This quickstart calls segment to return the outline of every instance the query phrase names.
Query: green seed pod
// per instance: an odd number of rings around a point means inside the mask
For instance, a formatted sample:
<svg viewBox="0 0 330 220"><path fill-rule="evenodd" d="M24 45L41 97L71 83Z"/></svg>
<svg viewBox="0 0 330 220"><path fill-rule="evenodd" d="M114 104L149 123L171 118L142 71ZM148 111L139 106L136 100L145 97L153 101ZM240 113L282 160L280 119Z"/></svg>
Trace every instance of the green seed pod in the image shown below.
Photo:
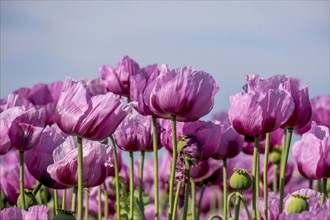
<svg viewBox="0 0 330 220"><path fill-rule="evenodd" d="M275 146L273 150L270 155L270 161L274 164L280 164L281 160L282 148L280 147Z"/></svg>
<svg viewBox="0 0 330 220"><path fill-rule="evenodd" d="M51 195L47 187L43 186L42 186L36 195L36 197L38 204L42 204L47 205L47 204L51 199Z"/></svg>
<svg viewBox="0 0 330 220"><path fill-rule="evenodd" d="M53 217L53 220L76 220L75 215L74 217L74 212L62 210L60 209L58 209L58 214Z"/></svg>
<svg viewBox="0 0 330 220"><path fill-rule="evenodd" d="M26 210L30 207L38 204L38 203L35 197L32 192L33 191L28 190L24 190L25 198L25 206ZM20 194L17 201L17 207L23 209L23 202L22 195L20 192Z"/></svg>
<svg viewBox="0 0 330 220"><path fill-rule="evenodd" d="M244 169L234 168L234 172L230 179L230 186L235 189L239 191L244 190L246 190L250 188L251 186L251 179L248 173L248 170Z"/></svg>
<svg viewBox="0 0 330 220"><path fill-rule="evenodd" d="M292 194L294 195L290 195L295 198L293 198L288 205L286 210L288 214L291 214L300 213L304 211L308 211L309 209L309 205L307 201L308 198L309 200L309 197L297 194Z"/></svg>

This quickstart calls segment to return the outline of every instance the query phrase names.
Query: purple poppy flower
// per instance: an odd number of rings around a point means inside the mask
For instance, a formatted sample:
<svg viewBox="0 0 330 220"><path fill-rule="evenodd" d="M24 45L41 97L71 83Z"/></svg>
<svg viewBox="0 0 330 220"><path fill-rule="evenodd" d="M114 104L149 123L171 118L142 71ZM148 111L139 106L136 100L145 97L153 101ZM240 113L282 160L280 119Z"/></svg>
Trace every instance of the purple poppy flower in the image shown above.
<svg viewBox="0 0 330 220"><path fill-rule="evenodd" d="M289 96L287 92L282 90L276 89L270 89L264 91L256 92L242 93L238 93L235 95L230 97L230 101L231 105L228 113L230 121L237 132L243 135L255 137L255 136L266 133L271 132L279 128L282 124L288 120L292 113L294 109L294 104L293 99Z"/></svg>
<svg viewBox="0 0 330 220"><path fill-rule="evenodd" d="M311 179L315 179L326 178L330 177L330 145L329 128L324 126L319 126L314 122L312 122L311 129L307 132L303 134L301 140L294 143L292 151L293 151L293 156L297 164L300 173L307 178ZM313 151L313 153L310 152Z"/></svg>
<svg viewBox="0 0 330 220"><path fill-rule="evenodd" d="M145 115L154 115L154 114L150 109L150 94L156 82L156 79L160 73L160 71L157 66L157 64L153 64L155 65L150 65L140 69L139 73L134 75L131 75L130 82L130 96L131 100L138 102L138 104L135 108L140 114Z"/></svg>
<svg viewBox="0 0 330 220"><path fill-rule="evenodd" d="M87 88L89 93L93 96L101 94L106 94L108 92L106 88L102 83L102 80L99 78L92 80L84 80L85 85L86 83L86 88Z"/></svg>
<svg viewBox="0 0 330 220"><path fill-rule="evenodd" d="M87 88L86 83L74 81L70 78L67 78L64 83L62 92L57 105L56 122L61 129L68 134L80 136L87 139L100 141L110 136L132 108L132 104L127 105L123 110L123 100L119 98L120 97L110 93L100 95L92 96Z"/></svg>
<svg viewBox="0 0 330 220"><path fill-rule="evenodd" d="M222 127L219 123L211 122L207 122L199 120L194 122L177 122L177 144L180 140L180 136L185 135L192 135L198 140L201 147L201 151L200 160L206 160L211 157L218 147L220 143L221 139ZM168 152L172 155L172 130L170 122L165 122L164 125L165 131L161 135L161 142Z"/></svg>
<svg viewBox="0 0 330 220"><path fill-rule="evenodd" d="M301 135L302 134L310 130L312 121L315 121L318 125L322 125L326 126L330 128L330 95L323 95L325 96L320 96L316 97L311 100L312 111L312 115L310 120L308 124L307 124L302 128L298 130L295 130L295 132Z"/></svg>
<svg viewBox="0 0 330 220"><path fill-rule="evenodd" d="M114 132L113 136L116 140L118 147L125 151L153 151L152 130L152 122L150 116L143 116L137 113L133 113L128 115L118 127L116 131Z"/></svg>
<svg viewBox="0 0 330 220"><path fill-rule="evenodd" d="M66 137L61 134L59 127L58 129L49 127L46 127L41 136L40 140L35 147L25 153L25 163L29 171L33 176L35 178L44 185L48 187L58 189L63 189L68 187L63 185L51 178L50 174L46 171L48 166L54 163L53 154L54 150L60 145L64 142Z"/></svg>
<svg viewBox="0 0 330 220"><path fill-rule="evenodd" d="M214 211L220 209L219 199L222 195L221 189L217 186L207 186L204 191L201 203L201 213L207 214L209 211ZM199 200L201 192L201 189L198 189L196 195L196 199L198 199ZM214 209L216 210L211 210Z"/></svg>
<svg viewBox="0 0 330 220"><path fill-rule="evenodd" d="M7 208L3 209L0 213L0 219L6 219L25 220L29 220L33 219L36 220L43 220L48 219L48 212L49 210L47 206L43 205L39 205L37 206L33 206L28 209L28 211L23 210L18 208Z"/></svg>
<svg viewBox="0 0 330 220"><path fill-rule="evenodd" d="M212 159L208 159L199 163L198 166L191 168L190 172L190 176L192 180L193 180L198 184L203 185L203 184L207 185L211 185L215 184L219 185L222 181L222 164L217 161Z"/></svg>
<svg viewBox="0 0 330 220"><path fill-rule="evenodd" d="M309 121L311 117L312 111L311 104L309 99L308 86L305 85L302 89L299 89L299 80L297 79L289 78L284 82L283 86L283 90L284 88L290 95L293 99L295 104L295 108L290 117L281 127L284 128L293 128L296 130L301 128L305 126Z"/></svg>
<svg viewBox="0 0 330 220"><path fill-rule="evenodd" d="M24 98L19 96L19 95L11 93L11 94L8 95L7 98L3 99L0 99L0 113L10 108L12 108L18 106L22 106L26 109L32 108L33 106L33 104L28 100Z"/></svg>
<svg viewBox="0 0 330 220"><path fill-rule="evenodd" d="M7 199L10 204L16 204L19 194L16 192L20 190L20 182L19 173L20 175L19 155L18 151L14 150L10 150L6 155L0 156L0 181L1 189L4 193L5 194ZM25 165L24 167L24 188L27 189L31 189L36 183L37 182L29 172Z"/></svg>
<svg viewBox="0 0 330 220"><path fill-rule="evenodd" d="M103 82L104 86L111 92L119 95L129 97L130 95L130 77L138 73L140 69L139 64L132 59L127 56L124 56L120 61L115 69L110 66L106 65L101 66L99 69L99 73Z"/></svg>
<svg viewBox="0 0 330 220"><path fill-rule="evenodd" d="M203 71L197 71L190 67L182 67L184 68L179 68L162 72L157 79L150 96L150 108L159 117L170 119L172 115L176 116L177 121L195 121L210 112L214 104L214 97L219 89L219 87L211 75Z"/></svg>
<svg viewBox="0 0 330 220"><path fill-rule="evenodd" d="M89 141L84 139L83 142L83 187L91 187L99 185L103 183L108 173L108 169L111 165L110 160L110 154L112 149L110 146L101 144L98 142ZM54 150L53 154L54 164L52 164L47 167L47 171L54 180L68 186L76 186L78 181L78 168L77 157L78 151L76 145L76 139L70 136L66 140L66 141Z"/></svg>

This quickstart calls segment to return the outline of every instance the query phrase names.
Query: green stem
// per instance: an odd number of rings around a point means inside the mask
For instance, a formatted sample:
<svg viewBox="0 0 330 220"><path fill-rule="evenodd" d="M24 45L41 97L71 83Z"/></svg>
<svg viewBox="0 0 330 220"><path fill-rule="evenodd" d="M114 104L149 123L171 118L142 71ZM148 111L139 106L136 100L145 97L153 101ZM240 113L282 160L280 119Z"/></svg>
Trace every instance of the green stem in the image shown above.
<svg viewBox="0 0 330 220"><path fill-rule="evenodd" d="M85 219L89 219L89 193L87 189L85 192Z"/></svg>
<svg viewBox="0 0 330 220"><path fill-rule="evenodd" d="M257 219L257 213L260 213L257 210L256 197L258 196L259 192L259 178L258 171L259 151L260 139L259 135L255 137L254 152L253 162L252 181L252 189L253 187L252 200L253 218L253 219Z"/></svg>
<svg viewBox="0 0 330 220"><path fill-rule="evenodd" d="M72 198L71 211L75 213L76 212L76 208L77 194L78 188L76 187L73 188Z"/></svg>
<svg viewBox="0 0 330 220"><path fill-rule="evenodd" d="M197 218L198 220L200 215L201 209L201 205L203 196L205 189L205 185L202 185L201 193L200 196L198 204L198 207Z"/></svg>
<svg viewBox="0 0 330 220"><path fill-rule="evenodd" d="M33 191L34 192L32 192L35 197L36 195L42 186L43 184L39 182L38 181L38 185L36 187Z"/></svg>
<svg viewBox="0 0 330 220"><path fill-rule="evenodd" d="M131 220L133 219L134 207L134 156L132 151L129 152L130 162L130 179L129 183L130 193L130 206L129 219Z"/></svg>
<svg viewBox="0 0 330 220"><path fill-rule="evenodd" d="M55 211L55 215L59 214L58 213L59 206L58 191L57 189L54 189L54 201Z"/></svg>
<svg viewBox="0 0 330 220"><path fill-rule="evenodd" d="M235 195L235 192L233 192L229 194L227 200L227 208L228 214L230 218L232 217L231 212L230 206L232 197Z"/></svg>
<svg viewBox="0 0 330 220"><path fill-rule="evenodd" d="M264 169L263 178L264 196L264 219L267 220L268 220L268 181L268 161L270 145L270 133L266 133L265 154L264 152Z"/></svg>
<svg viewBox="0 0 330 220"><path fill-rule="evenodd" d="M189 159L185 159L185 166L186 182L185 190L184 201L183 213L182 216L183 216L182 219L187 219L188 203L189 199L190 183L190 165L191 167L190 161Z"/></svg>
<svg viewBox="0 0 330 220"><path fill-rule="evenodd" d="M158 175L158 143L157 124L157 120L155 116L152 117L153 127L153 144L154 162L154 194L155 208L155 212L154 216L155 220L158 220L159 216L159 194Z"/></svg>
<svg viewBox="0 0 330 220"><path fill-rule="evenodd" d="M223 220L221 217L221 216L214 214L216 215L212 215L209 219L210 220L218 219L219 220Z"/></svg>
<svg viewBox="0 0 330 220"><path fill-rule="evenodd" d="M26 203L25 205L25 200L24 183L24 151L19 151L20 155L20 193L22 197L23 209L26 210L27 210Z"/></svg>
<svg viewBox="0 0 330 220"><path fill-rule="evenodd" d="M321 199L320 203L322 206L325 202L327 195L327 178L323 178L322 191Z"/></svg>
<svg viewBox="0 0 330 220"><path fill-rule="evenodd" d="M139 199L141 212L144 213L144 207L142 195L143 189L143 175L144 163L145 155L145 151L141 151L140 163L139 178Z"/></svg>
<svg viewBox="0 0 330 220"><path fill-rule="evenodd" d="M224 215L224 219L227 220L227 159L225 158L223 158L223 207Z"/></svg>
<svg viewBox="0 0 330 220"><path fill-rule="evenodd" d="M309 189L313 189L313 180L311 179L309 179Z"/></svg>
<svg viewBox="0 0 330 220"><path fill-rule="evenodd" d="M78 156L78 193L77 191L78 199L78 220L82 220L83 214L83 154L82 139L81 137L77 137Z"/></svg>
<svg viewBox="0 0 330 220"><path fill-rule="evenodd" d="M248 220L249 220L253 219L251 217L250 211L249 211L246 199L245 200L241 194L241 201L243 204L247 214L248 218Z"/></svg>
<svg viewBox="0 0 330 220"><path fill-rule="evenodd" d="M317 187L316 186L317 190L317 191L321 193L322 191L322 181L321 180L317 180L317 185L316 183Z"/></svg>
<svg viewBox="0 0 330 220"><path fill-rule="evenodd" d="M276 195L277 194L278 184L278 171L279 167L278 164L274 164L274 168L273 179L273 191Z"/></svg>
<svg viewBox="0 0 330 220"><path fill-rule="evenodd" d="M288 128L287 131L286 141L284 150L283 163L281 164L280 171L280 185L279 189L280 193L280 202L279 206L280 214L283 210L283 205L284 193L285 175L286 168L289 154L290 147L292 135L293 130L292 128Z"/></svg>
<svg viewBox="0 0 330 220"><path fill-rule="evenodd" d="M191 206L192 212L192 220L196 220L196 185L195 181L191 180L191 186L192 202Z"/></svg>
<svg viewBox="0 0 330 220"><path fill-rule="evenodd" d="M63 190L62 201L62 210L66 210L66 198L67 190L65 189Z"/></svg>
<svg viewBox="0 0 330 220"><path fill-rule="evenodd" d="M175 178L175 174L177 158L177 149L176 130L176 116L172 115L171 117L172 125L172 162L170 175L169 190L169 208L168 219L170 219L172 218L173 206L173 198Z"/></svg>
<svg viewBox="0 0 330 220"><path fill-rule="evenodd" d="M120 192L119 175L119 168L118 157L116 143L113 137L111 135L110 138L111 139L114 151L114 163L115 175L115 179L116 197L116 219L120 219Z"/></svg>
<svg viewBox="0 0 330 220"><path fill-rule="evenodd" d="M239 218L240 206L241 194L238 192L236 192L236 196L235 207L235 220L238 220Z"/></svg>
<svg viewBox="0 0 330 220"><path fill-rule="evenodd" d="M105 208L104 213L105 220L108 220L109 211L108 210L108 193L106 184L104 181L103 185L104 187L104 191L105 203L104 201L105 205L104 203Z"/></svg>
<svg viewBox="0 0 330 220"><path fill-rule="evenodd" d="M182 182L179 182L177 186L177 188L174 202L173 211L172 220L176 220L177 211L177 207L180 195L181 188L182 186Z"/></svg>
<svg viewBox="0 0 330 220"><path fill-rule="evenodd" d="M101 201L102 189L100 184L98 187L98 218L96 219L101 220L102 220L102 199Z"/></svg>

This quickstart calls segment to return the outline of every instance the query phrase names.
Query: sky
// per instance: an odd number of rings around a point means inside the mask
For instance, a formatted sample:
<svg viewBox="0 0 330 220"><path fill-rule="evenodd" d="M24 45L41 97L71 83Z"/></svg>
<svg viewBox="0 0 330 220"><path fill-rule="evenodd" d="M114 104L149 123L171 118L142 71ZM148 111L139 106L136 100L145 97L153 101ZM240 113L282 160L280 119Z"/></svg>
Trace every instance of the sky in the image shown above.
<svg viewBox="0 0 330 220"><path fill-rule="evenodd" d="M329 1L199 1L155 1L17 1L1 1L1 98L5 97L12 91L20 87L30 87L38 83L47 83L65 79L66 75L79 79L93 79L99 77L98 68L105 63L114 66L124 55L128 55L143 66L155 63L164 63L174 68L188 65L211 74L221 88L215 98L215 104L213 112L229 108L229 96L242 91L245 74L257 73L264 77L269 77L275 74L284 74L288 76L301 79L301 83L309 85L310 98L320 95L330 94L329 51Z"/></svg>

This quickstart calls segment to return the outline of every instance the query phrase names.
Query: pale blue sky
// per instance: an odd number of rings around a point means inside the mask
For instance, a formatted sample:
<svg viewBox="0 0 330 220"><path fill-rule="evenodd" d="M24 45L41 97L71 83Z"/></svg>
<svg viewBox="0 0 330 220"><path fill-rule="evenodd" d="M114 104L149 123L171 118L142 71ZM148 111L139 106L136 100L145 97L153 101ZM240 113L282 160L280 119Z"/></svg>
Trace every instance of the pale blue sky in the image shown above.
<svg viewBox="0 0 330 220"><path fill-rule="evenodd" d="M64 80L66 76L72 76L77 79L98 77L98 67L103 64L116 65L120 58L127 54L143 66L154 63L166 63L173 67L188 65L211 73L220 86L214 110L229 108L229 95L240 92L244 81L244 74L257 73L265 77L279 73L299 78L310 87L310 97L329 93L329 1L263 1L175 2L171 1L143 2L70 1L1 1L1 99L18 87L29 87L40 82L51 82L57 80Z"/></svg>

